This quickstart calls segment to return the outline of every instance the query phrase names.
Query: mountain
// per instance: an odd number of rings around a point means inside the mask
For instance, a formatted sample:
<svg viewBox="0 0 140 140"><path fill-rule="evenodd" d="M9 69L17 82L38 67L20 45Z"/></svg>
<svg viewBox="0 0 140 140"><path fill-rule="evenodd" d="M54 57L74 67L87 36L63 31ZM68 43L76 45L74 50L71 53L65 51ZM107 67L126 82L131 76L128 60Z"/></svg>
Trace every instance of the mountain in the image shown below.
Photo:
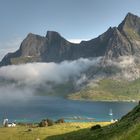
<svg viewBox="0 0 140 140"><path fill-rule="evenodd" d="M49 95L62 96L71 99L75 100L114 101L138 101L140 97L140 19L138 16L128 13L122 22L116 27L111 27L105 32L96 38L86 41L82 41L78 44L69 42L58 33L54 31L48 31L46 36L44 37L30 33L26 37L21 44L19 49L13 53L9 53L4 57L0 63L1 68L0 71L0 85L3 85L4 81L10 86L14 82L16 88L19 89L22 87L32 89L34 94L45 95ZM40 63L31 63L34 62L56 62L54 63L43 63L43 65ZM18 66L18 64L24 64L29 63L31 64L22 65ZM9 67L2 67L8 65L13 65ZM28 77L32 81L28 83ZM26 69L25 74L23 69ZM64 61L69 60L71 61Z"/></svg>
<svg viewBox="0 0 140 140"><path fill-rule="evenodd" d="M102 56L106 59L111 59L116 58L127 55L127 56L132 55L140 56L140 18L137 16L130 13L128 13L124 20L122 22L118 27L110 27L106 32L94 39L92 39L88 41L81 41L81 43L77 44L71 43L64 38L58 33L53 31L48 31L46 37L44 37L30 33L27 36L23 41L20 46L20 47L16 52L12 53L8 53L2 60L0 64L1 66L14 64L18 64L32 62L60 62L66 60L74 60L82 57L85 58L95 57Z"/></svg>

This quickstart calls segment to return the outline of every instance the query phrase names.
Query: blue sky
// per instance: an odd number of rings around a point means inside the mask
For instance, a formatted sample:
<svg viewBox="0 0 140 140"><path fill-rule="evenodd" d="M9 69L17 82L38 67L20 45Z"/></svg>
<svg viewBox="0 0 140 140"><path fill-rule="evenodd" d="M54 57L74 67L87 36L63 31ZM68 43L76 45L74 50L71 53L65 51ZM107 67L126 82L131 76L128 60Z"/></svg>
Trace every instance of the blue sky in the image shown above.
<svg viewBox="0 0 140 140"><path fill-rule="evenodd" d="M140 16L140 0L0 0L0 54L0 58L8 51L12 51L18 48L20 43L26 36L30 32L41 35L45 36L48 29L49 30L54 30L59 32L63 36L67 39L90 39L95 37L99 35L105 31L111 26L117 26L124 18L127 13L130 12Z"/></svg>

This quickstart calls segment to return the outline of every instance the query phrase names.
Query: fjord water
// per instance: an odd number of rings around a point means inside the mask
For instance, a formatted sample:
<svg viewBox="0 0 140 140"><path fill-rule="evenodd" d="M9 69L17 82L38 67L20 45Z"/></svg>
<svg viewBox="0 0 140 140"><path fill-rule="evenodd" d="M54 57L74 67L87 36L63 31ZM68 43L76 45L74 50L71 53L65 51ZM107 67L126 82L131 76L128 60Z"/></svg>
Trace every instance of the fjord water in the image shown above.
<svg viewBox="0 0 140 140"><path fill-rule="evenodd" d="M10 121L14 121L14 120L18 121L33 122L37 122L45 118L57 119L67 117L71 117L78 116L82 117L95 118L95 121L110 121L109 110L112 110L114 119L118 119L122 117L125 114L129 112L132 108L136 106L137 103L127 102L99 102L79 101L74 101L56 97L40 97L36 97L31 99L27 101L19 102L17 101L5 104L1 104L0 107L0 113L1 121L3 117L7 117Z"/></svg>

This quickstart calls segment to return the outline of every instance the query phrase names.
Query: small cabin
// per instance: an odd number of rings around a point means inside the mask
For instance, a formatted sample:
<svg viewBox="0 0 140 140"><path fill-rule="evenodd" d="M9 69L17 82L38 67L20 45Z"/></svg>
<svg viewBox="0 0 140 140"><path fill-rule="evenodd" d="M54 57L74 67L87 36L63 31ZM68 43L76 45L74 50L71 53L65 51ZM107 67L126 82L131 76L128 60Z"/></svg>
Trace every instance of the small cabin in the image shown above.
<svg viewBox="0 0 140 140"><path fill-rule="evenodd" d="M9 123L8 122L7 127L16 127L16 123Z"/></svg>

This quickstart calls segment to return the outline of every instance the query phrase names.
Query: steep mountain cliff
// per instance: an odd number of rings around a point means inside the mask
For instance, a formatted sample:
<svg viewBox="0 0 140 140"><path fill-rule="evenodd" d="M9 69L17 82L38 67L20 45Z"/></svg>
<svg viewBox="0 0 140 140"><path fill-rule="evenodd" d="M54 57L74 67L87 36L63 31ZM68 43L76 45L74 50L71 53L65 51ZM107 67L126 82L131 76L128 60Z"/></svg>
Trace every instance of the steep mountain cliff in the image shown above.
<svg viewBox="0 0 140 140"><path fill-rule="evenodd" d="M60 62L66 60L74 60L82 57L85 58L104 56L105 59L110 59L117 58L120 56L126 56L133 55L140 56L140 18L130 13L129 12L121 24L117 27L109 28L106 32L94 39L92 39L88 41L82 41L81 43L77 44L71 43L62 37L59 33L52 31L48 31L46 37L44 37L30 33L27 36L22 42L20 47L16 52L12 53L8 53L2 60L0 64L1 66L5 65L18 64L32 62Z"/></svg>

